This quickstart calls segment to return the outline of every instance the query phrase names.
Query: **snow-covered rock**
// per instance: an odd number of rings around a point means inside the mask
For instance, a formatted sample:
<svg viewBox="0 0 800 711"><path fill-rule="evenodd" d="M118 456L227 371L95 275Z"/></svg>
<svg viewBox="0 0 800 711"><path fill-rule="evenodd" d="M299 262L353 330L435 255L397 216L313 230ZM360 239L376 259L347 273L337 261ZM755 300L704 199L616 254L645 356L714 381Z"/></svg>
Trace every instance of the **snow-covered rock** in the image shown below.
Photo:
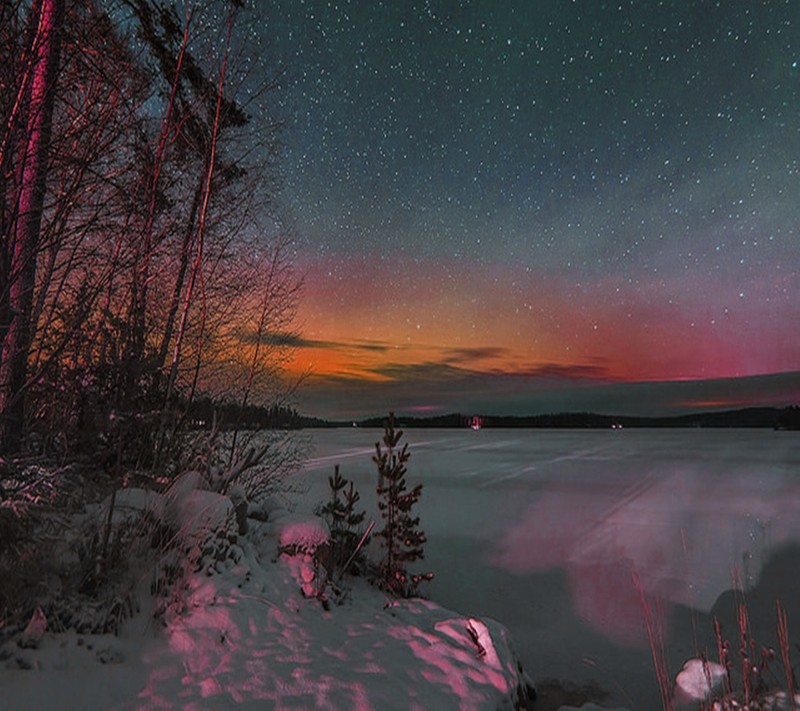
<svg viewBox="0 0 800 711"><path fill-rule="evenodd" d="M676 678L674 694L676 701L680 704L687 704L708 700L711 695L722 690L726 675L726 669L719 664L701 659L690 659L683 666Z"/></svg>
<svg viewBox="0 0 800 711"><path fill-rule="evenodd" d="M330 533L325 523L319 516L286 516L277 523L278 533L278 545L281 550L292 549L312 554L320 547L330 542Z"/></svg>
<svg viewBox="0 0 800 711"><path fill-rule="evenodd" d="M325 593L326 578L321 564L325 559L330 541L330 532L321 518L314 516L289 516L280 521L278 525L278 551L282 559L290 569L293 577L306 597L324 597Z"/></svg>
<svg viewBox="0 0 800 711"><path fill-rule="evenodd" d="M189 492L180 499L173 502L165 509L165 523L185 535L203 534L211 532L223 532L227 534L236 535L238 528L233 504L229 497L209 491L196 489Z"/></svg>

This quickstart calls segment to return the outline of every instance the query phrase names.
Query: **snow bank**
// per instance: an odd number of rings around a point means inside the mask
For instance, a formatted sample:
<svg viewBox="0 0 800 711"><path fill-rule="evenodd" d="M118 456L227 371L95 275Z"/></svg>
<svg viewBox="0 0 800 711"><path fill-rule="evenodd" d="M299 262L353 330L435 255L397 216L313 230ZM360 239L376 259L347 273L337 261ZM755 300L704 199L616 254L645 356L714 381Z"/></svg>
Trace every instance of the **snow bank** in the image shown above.
<svg viewBox="0 0 800 711"><path fill-rule="evenodd" d="M155 624L147 613L148 604L141 604L142 613L127 622L119 638L36 630L37 648L21 648L14 639L0 647L0 680L4 709L178 709L279 708L338 709L512 709L520 706L532 687L505 628L494 620L463 617L424 599L393 601L358 579L342 604L326 607L298 587L297 557L312 559L328 540L328 531L317 518L287 517L279 523L250 522L251 535L238 537L239 560L223 567L200 567L186 579L185 605ZM120 506L148 510L198 532L217 525L228 526L232 512L231 500L188 485L179 497L161 499L131 491L118 496ZM264 556L267 530L273 553Z"/></svg>

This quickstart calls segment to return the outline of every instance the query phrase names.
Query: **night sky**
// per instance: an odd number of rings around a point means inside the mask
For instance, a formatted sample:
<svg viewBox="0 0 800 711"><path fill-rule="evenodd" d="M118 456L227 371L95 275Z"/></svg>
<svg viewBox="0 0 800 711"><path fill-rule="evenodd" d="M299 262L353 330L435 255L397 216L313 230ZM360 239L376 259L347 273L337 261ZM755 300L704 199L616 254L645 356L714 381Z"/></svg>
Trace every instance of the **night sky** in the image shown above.
<svg viewBox="0 0 800 711"><path fill-rule="evenodd" d="M309 414L342 418L398 412L534 413L582 409L622 413L654 413L756 403L782 404L800 401L800 5L796 0L751 2L558 0L383 2L279 0L266 4L259 23L251 28L264 51L287 64L280 110L289 120L283 135L283 200L293 217L298 269L306 276L293 369L312 371L300 394L301 409Z"/></svg>

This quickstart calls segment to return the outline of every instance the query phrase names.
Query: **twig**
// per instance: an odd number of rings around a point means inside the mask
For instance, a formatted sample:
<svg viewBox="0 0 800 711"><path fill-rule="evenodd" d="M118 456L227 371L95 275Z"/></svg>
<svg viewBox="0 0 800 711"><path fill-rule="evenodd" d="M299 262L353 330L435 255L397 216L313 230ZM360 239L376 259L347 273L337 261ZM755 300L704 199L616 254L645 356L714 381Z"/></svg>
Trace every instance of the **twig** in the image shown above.
<svg viewBox="0 0 800 711"><path fill-rule="evenodd" d="M375 521L374 520L370 522L368 527L364 533L355 549L342 568L337 578L337 582L342 576L353 561L358 553L365 543L375 525Z"/></svg>

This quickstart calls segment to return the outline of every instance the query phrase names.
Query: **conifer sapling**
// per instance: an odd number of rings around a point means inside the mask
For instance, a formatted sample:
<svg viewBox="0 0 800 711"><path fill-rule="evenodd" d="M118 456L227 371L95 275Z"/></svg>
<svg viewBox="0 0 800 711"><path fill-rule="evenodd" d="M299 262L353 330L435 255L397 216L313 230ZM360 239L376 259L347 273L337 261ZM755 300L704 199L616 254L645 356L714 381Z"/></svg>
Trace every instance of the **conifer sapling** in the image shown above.
<svg viewBox="0 0 800 711"><path fill-rule="evenodd" d="M386 591L401 597L413 597L416 593L418 584L433 577L432 573L414 574L407 571L407 565L424 557L425 533L419 529L419 517L412 514L412 509L421 496L422 488L420 483L408 492L405 478L407 461L411 457L406 443L398 449L403 432L394 428L394 416L391 412L384 426L383 446L378 441L373 459L378 469L379 477L377 491L379 509L385 525L376 535L381 537L385 555L380 565L379 584Z"/></svg>
<svg viewBox="0 0 800 711"><path fill-rule="evenodd" d="M331 553L329 567L330 574L343 575L345 564L352 563L360 545L364 544L362 532L366 511L356 511L356 505L361 497L355 489L354 484L341 475L338 465L335 465L334 476L329 476L329 483L331 498L318 512L328 523L331 539Z"/></svg>

